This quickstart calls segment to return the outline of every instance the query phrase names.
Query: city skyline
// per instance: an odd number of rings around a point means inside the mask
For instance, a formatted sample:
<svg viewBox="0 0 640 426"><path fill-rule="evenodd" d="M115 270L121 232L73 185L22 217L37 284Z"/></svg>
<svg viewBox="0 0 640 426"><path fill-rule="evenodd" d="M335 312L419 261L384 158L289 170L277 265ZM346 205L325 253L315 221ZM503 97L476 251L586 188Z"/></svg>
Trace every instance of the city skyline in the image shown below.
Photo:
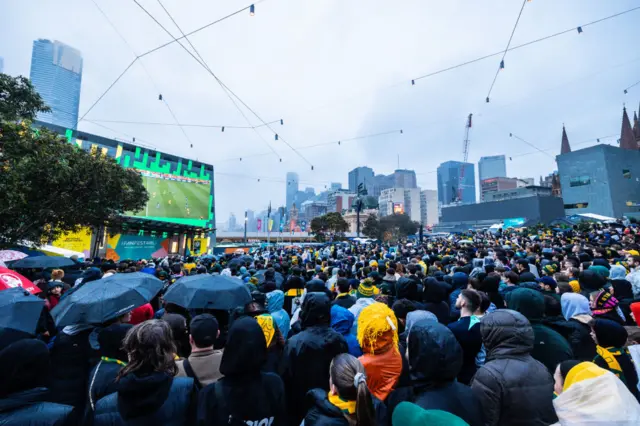
<svg viewBox="0 0 640 426"><path fill-rule="evenodd" d="M138 60L89 113L78 128L107 137L140 141L163 151L213 164L216 168L216 208L219 217L243 213L245 209L285 204L284 177L287 171L298 172L300 187L312 186L318 194L338 180L346 187L348 171L364 163L374 170L391 172L397 167L416 170L417 185L423 189L437 188L437 165L449 160L462 160L464 122L469 113L475 114L470 137L469 161L476 164L480 156L505 155L511 175L532 177L547 176L555 170L559 130L565 122L575 151L599 143L614 144L619 136L621 104L628 101L629 116L636 109L637 87L625 95L622 90L637 81L637 65L629 60L639 12L630 13L541 42L508 53L489 103L484 102L498 63L491 58L424 79L417 78L502 50L520 6L505 0L484 4L464 4L466 13L460 17L461 1L432 4L411 0L399 8L378 0L366 4L310 4L301 12L291 0L257 5L255 16L240 14L189 37L216 74L266 121L283 119L284 124L271 125L280 135L279 141L264 127L252 129L180 127L175 122L248 127L262 124L249 113L249 125L216 82L176 44ZM82 52L84 63L80 112L85 114L137 55L172 40L134 4L118 5L104 0L96 2L125 40L126 44L93 3L73 0L61 4L36 0L28 10L9 1L0 17L0 54L5 60L5 73L28 76L32 44L37 38L60 39ZM569 0L562 2L528 2L513 41L514 46L622 12L638 5L634 1L588 2ZM166 6L186 33L245 6L234 0L221 5L195 0L187 5L171 1ZM169 123L164 126L110 123L101 120ZM166 15L158 5L149 4L149 12L164 22ZM298 37L272 30L292 26ZM75 25L60 25L72 14ZM317 28L325 28L330 36L320 36ZM447 43L429 43L436 37ZM306 161L283 142L295 148ZM455 19L457 26L444 25ZM378 31L383 20L386 30Z"/></svg>

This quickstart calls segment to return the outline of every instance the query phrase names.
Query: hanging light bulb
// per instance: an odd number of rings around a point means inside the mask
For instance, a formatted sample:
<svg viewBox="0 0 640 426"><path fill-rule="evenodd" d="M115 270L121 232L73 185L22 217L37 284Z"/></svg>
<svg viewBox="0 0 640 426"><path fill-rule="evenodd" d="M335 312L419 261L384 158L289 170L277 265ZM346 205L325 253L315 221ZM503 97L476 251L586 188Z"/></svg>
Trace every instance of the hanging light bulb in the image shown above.
<svg viewBox="0 0 640 426"><path fill-rule="evenodd" d="M242 161L242 157L240 157L239 160Z"/></svg>
<svg viewBox="0 0 640 426"><path fill-rule="evenodd" d="M193 148L193 144L190 144L190 147Z"/></svg>
<svg viewBox="0 0 640 426"><path fill-rule="evenodd" d="M578 34L581 34L583 31L582 27L580 26L576 28L578 29L577 30Z"/></svg>
<svg viewBox="0 0 640 426"><path fill-rule="evenodd" d="M486 103L489 103L490 102L490 98L488 97L486 97Z"/></svg>
<svg viewBox="0 0 640 426"><path fill-rule="evenodd" d="M251 5L250 6L250 16L254 16L255 14L255 5L253 4Z"/></svg>
<svg viewBox="0 0 640 426"><path fill-rule="evenodd" d="M624 91L624 94L627 94L628 92L628 91L626 88Z"/></svg>
<svg viewBox="0 0 640 426"><path fill-rule="evenodd" d="M158 100L162 101L163 100L163 96L164 95L160 94L159 93Z"/></svg>
<svg viewBox="0 0 640 426"><path fill-rule="evenodd" d="M279 162L282 162L282 158L279 158Z"/></svg>
<svg viewBox="0 0 640 426"><path fill-rule="evenodd" d="M314 170L314 166L312 164L311 168L312 172Z"/></svg>
<svg viewBox="0 0 640 426"><path fill-rule="evenodd" d="M221 128L222 133L223 132L225 131L225 127L223 125Z"/></svg>
<svg viewBox="0 0 640 426"><path fill-rule="evenodd" d="M341 145L341 141L338 141L338 145Z"/></svg>
<svg viewBox="0 0 640 426"><path fill-rule="evenodd" d="M401 128L400 130L400 134L403 134L403 130Z"/></svg>
<svg viewBox="0 0 640 426"><path fill-rule="evenodd" d="M280 119L280 124L283 125L284 123L283 124L283 119Z"/></svg>
<svg viewBox="0 0 640 426"><path fill-rule="evenodd" d="M411 82L412 85L415 85L415 80L412 79Z"/></svg>
<svg viewBox="0 0 640 426"><path fill-rule="evenodd" d="M509 133L509 137L513 137L513 134L511 133Z"/></svg>
<svg viewBox="0 0 640 426"><path fill-rule="evenodd" d="M132 142L135 142L135 137L133 137L132 140Z"/></svg>
<svg viewBox="0 0 640 426"><path fill-rule="evenodd" d="M279 137L278 139L278 135L276 132L275 136L275 140L278 141Z"/></svg>
<svg viewBox="0 0 640 426"><path fill-rule="evenodd" d="M505 64L503 59L500 63L500 69L504 69L505 68Z"/></svg>

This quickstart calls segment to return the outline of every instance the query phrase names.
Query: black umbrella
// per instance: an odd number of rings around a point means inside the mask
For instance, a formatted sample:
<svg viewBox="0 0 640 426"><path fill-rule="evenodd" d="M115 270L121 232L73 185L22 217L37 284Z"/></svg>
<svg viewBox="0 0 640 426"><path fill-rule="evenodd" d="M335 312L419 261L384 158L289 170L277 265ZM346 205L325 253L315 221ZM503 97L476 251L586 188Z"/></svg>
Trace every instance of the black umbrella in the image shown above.
<svg viewBox="0 0 640 426"><path fill-rule="evenodd" d="M207 274L198 275L181 278L171 285L163 297L165 302L172 303L187 309L196 309L201 308L227 310L243 306L252 300L249 291L240 279L219 275L214 276Z"/></svg>
<svg viewBox="0 0 640 426"><path fill-rule="evenodd" d="M12 263L11 267L15 269L22 268L40 268L44 269L49 268L60 268L73 265L77 264L72 260L68 258L57 256L36 256L34 257L28 257L24 258Z"/></svg>
<svg viewBox="0 0 640 426"><path fill-rule="evenodd" d="M281 289L284 282L284 278L282 274L279 272L275 272L274 276L274 280L278 289ZM254 276L258 279L258 284L263 284L265 281L265 276L266 270L261 270L256 272Z"/></svg>
<svg viewBox="0 0 640 426"><path fill-rule="evenodd" d="M44 306L44 300L32 295L28 292L21 288L18 287L0 291L0 333L10 332L14 330L35 335L37 324Z"/></svg>
<svg viewBox="0 0 640 426"><path fill-rule="evenodd" d="M58 327L75 324L101 324L125 314L135 308L146 304L158 294L163 287L163 282L152 275L139 272L134 273L116 274L106 278L89 282L81 286L70 294L63 297L51 313Z"/></svg>
<svg viewBox="0 0 640 426"><path fill-rule="evenodd" d="M231 267L232 266L244 265L244 264L253 262L253 258L251 256L245 255L241 255L230 260L227 266Z"/></svg>

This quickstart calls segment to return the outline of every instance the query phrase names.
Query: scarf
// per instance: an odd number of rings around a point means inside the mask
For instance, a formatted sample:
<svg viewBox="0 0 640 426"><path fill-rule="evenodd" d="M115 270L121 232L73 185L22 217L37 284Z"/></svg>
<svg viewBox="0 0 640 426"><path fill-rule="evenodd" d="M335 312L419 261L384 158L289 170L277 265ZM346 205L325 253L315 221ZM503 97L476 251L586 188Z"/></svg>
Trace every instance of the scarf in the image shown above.
<svg viewBox="0 0 640 426"><path fill-rule="evenodd" d="M613 373L626 385L626 379L619 363L616 356L621 356L624 352L630 357L628 349L624 348L616 348L614 347L604 348L598 345L597 348L597 354L596 358L601 357L607 364L609 372L610 371Z"/></svg>
<svg viewBox="0 0 640 426"><path fill-rule="evenodd" d="M268 314L263 314L255 317L264 334L266 342L266 347L269 348L275 334L274 321L272 316Z"/></svg>
<svg viewBox="0 0 640 426"><path fill-rule="evenodd" d="M619 303L617 299L610 294L607 290L601 290L596 297L591 307L593 315L602 315L607 313L611 311L617 307Z"/></svg>
<svg viewBox="0 0 640 426"><path fill-rule="evenodd" d="M342 413L351 415L355 414L356 410L356 401L346 401L340 398L338 394L334 395L333 393L328 393L328 398L329 402L341 410Z"/></svg>

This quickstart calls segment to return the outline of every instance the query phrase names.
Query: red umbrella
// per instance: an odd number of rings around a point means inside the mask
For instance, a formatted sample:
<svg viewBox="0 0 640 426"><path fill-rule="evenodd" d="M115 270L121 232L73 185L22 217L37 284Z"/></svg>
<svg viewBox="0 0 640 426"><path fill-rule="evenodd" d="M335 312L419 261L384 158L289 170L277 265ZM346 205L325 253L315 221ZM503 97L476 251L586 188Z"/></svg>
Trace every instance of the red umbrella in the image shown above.
<svg viewBox="0 0 640 426"><path fill-rule="evenodd" d="M10 288L21 287L23 288L32 294L36 294L42 291L29 280L15 271L2 267L0 267L0 290L5 290Z"/></svg>

